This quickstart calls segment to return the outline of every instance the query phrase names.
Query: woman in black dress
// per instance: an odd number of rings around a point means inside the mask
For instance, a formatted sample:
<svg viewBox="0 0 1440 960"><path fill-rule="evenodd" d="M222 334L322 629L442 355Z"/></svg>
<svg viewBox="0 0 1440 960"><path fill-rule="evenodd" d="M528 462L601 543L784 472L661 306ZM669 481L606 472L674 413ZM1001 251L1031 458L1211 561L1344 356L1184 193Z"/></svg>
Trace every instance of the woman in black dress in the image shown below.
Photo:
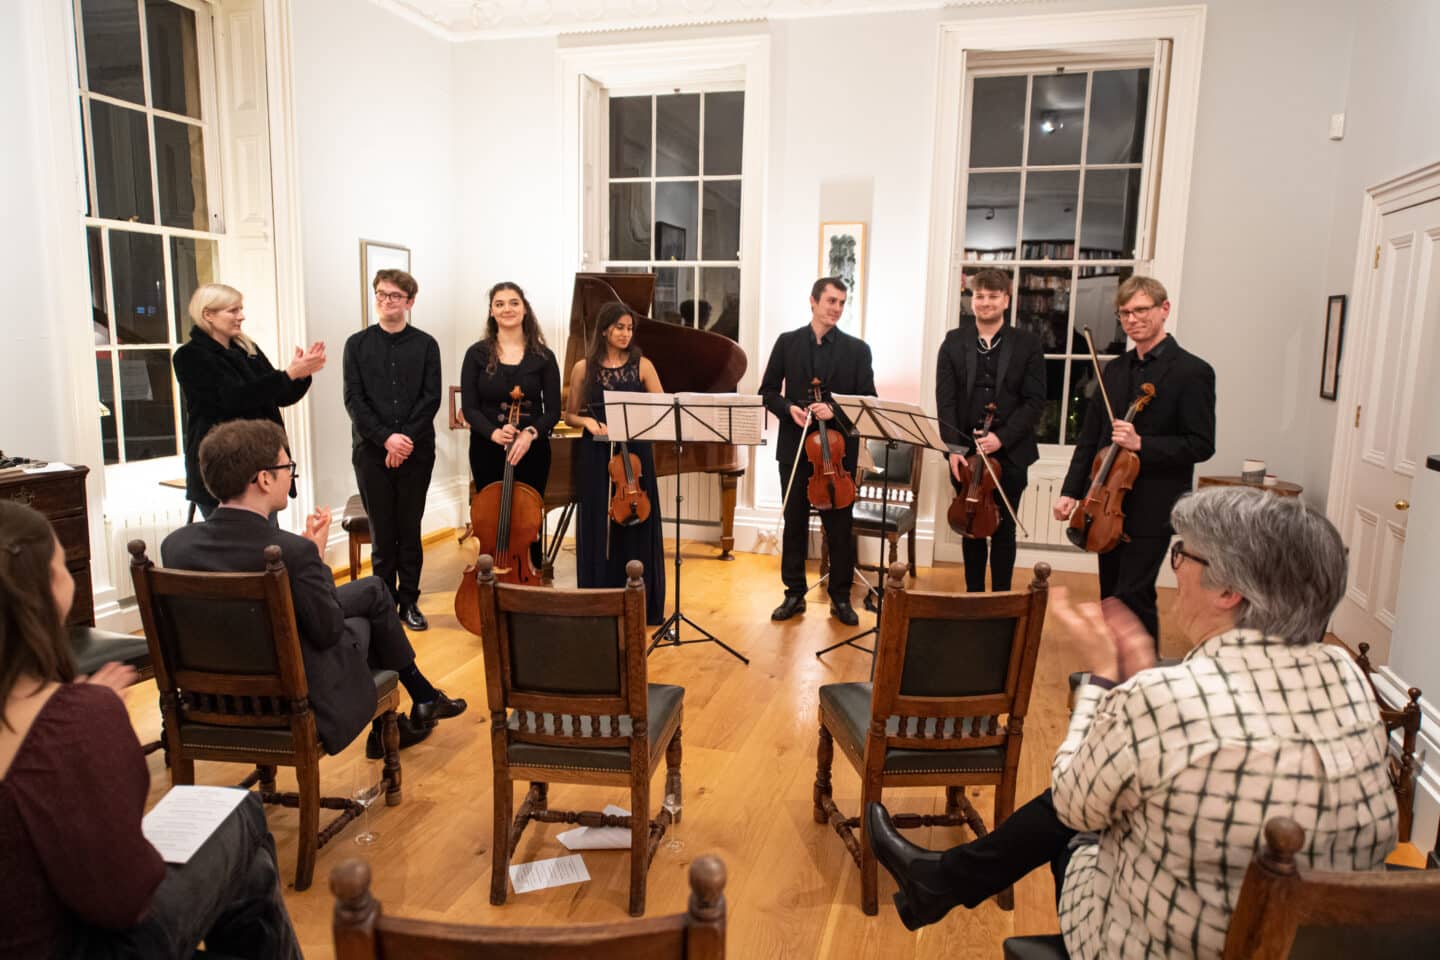
<svg viewBox="0 0 1440 960"><path fill-rule="evenodd" d="M561 416L560 377L554 353L546 347L537 319L520 286L504 281L491 288L485 336L467 350L461 370L462 412L471 429L469 459L476 492L503 478L507 444L512 444L508 459L514 467L514 478L544 494L551 462L549 434ZM518 384L524 396L519 428L509 425L500 404L509 404L511 389ZM531 548L532 563L539 568L541 550L538 540Z"/></svg>
<svg viewBox="0 0 1440 960"><path fill-rule="evenodd" d="M595 335L586 358L575 365L571 376L566 423L585 430L584 438L576 444L577 526L576 530L577 582L579 587L618 587L626 585L625 565L634 558L643 563L648 624L659 624L664 620L665 588L661 507L651 443L631 442L628 449L640 458L643 486L652 504L648 520L628 527L611 522L608 510L611 492L608 465L614 445L593 440L608 433L603 391L663 392L656 370L634 342L634 318L628 306L618 302L605 305L599 313Z"/></svg>

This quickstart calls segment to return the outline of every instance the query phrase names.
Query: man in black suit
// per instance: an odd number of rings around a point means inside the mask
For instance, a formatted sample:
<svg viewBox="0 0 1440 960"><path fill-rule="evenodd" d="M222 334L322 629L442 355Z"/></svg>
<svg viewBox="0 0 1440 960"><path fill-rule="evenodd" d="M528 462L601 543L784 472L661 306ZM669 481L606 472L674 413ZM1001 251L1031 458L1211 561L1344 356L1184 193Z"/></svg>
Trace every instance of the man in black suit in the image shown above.
<svg viewBox="0 0 1440 960"><path fill-rule="evenodd" d="M996 269L982 269L969 280L974 322L965 321L948 333L940 349L937 366L936 399L942 437L952 450L965 448L949 455L951 477L957 491L963 489L960 471L966 457L976 446L999 467L1000 490L993 494L1001 522L991 538L966 538L962 544L968 592L984 592L987 554L991 572L991 588L996 591L1010 590L1016 551L1016 524L999 491L1016 511L1028 480L1027 468L1040 457L1033 432L1047 397L1042 345L1031 332L1004 324L1010 301L1010 275ZM989 403L997 406L989 431L982 433Z"/></svg>
<svg viewBox="0 0 1440 960"><path fill-rule="evenodd" d="M828 400L833 393L876 395L869 345L835 328L846 305L847 288L840 278L824 277L816 281L810 294L811 322L805 327L782 334L775 343L760 386L766 406L779 421L777 449L782 491L790 481L791 471L802 442L809 412L811 430L817 429L816 419L833 426L843 423ZM805 573L810 509L806 488L811 475L810 464L801 451L799 465L783 508L782 575L786 599L772 613L772 620L785 620L804 611L807 586ZM855 568L852 535L852 505L841 509L818 511L829 542L831 614L846 625L857 625L858 618L849 601ZM847 436L844 466L854 476L859 440ZM823 401L814 401L811 386L814 378L820 379Z"/></svg>
<svg viewBox="0 0 1440 960"><path fill-rule="evenodd" d="M160 549L165 567L218 572L257 572L264 569L264 548L278 544L287 568L309 692L320 739L329 754L343 750L372 718L376 703L371 667L395 670L413 701L410 716L400 716L401 747L424 740L437 720L460 715L468 706L464 700L447 698L420 673L389 590L373 575L337 588L323 555L331 519L329 509L318 510L307 519L303 536L270 527L269 516L284 507L299 466L290 457L283 429L267 420L235 420L214 428L200 444L199 459L204 483L221 504L205 522L181 527L165 538ZM378 720L372 727L365 752L376 759L383 754Z"/></svg>
<svg viewBox="0 0 1440 960"><path fill-rule="evenodd" d="M1103 368L1103 381L1117 419L1111 420L1100 397L1090 403L1053 516L1066 521L1088 491L1092 461L1100 446L1110 442L1139 455L1140 472L1123 504L1126 536L1113 550L1098 557L1101 598L1114 596L1132 610L1159 645L1155 582L1173 533L1169 518L1176 501L1192 488L1194 466L1213 456L1215 440L1215 376L1210 364L1183 349L1164 329L1171 307L1165 287L1155 278L1132 276L1120 284L1116 294L1117 317L1135 347ZM1154 385L1155 395L1131 423L1121 418L1146 383Z"/></svg>

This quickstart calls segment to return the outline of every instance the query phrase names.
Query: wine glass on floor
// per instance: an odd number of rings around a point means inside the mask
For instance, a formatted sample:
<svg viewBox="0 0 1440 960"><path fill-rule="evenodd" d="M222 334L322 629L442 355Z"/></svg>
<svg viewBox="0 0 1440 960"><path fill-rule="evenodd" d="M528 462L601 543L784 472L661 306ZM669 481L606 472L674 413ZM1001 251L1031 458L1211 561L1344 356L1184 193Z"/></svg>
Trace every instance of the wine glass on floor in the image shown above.
<svg viewBox="0 0 1440 960"><path fill-rule="evenodd" d="M355 763L352 799L362 807L361 831L354 837L356 844L367 845L375 842L377 835L369 829L369 808L381 793L382 785L379 781L380 765L378 761L373 761L363 757Z"/></svg>
<svg viewBox="0 0 1440 960"><path fill-rule="evenodd" d="M678 836L678 825L682 809L680 799L676 794L667 792L664 797L662 807L670 815L666 830L669 839L666 844L667 849L673 852L678 852L684 849L684 843Z"/></svg>

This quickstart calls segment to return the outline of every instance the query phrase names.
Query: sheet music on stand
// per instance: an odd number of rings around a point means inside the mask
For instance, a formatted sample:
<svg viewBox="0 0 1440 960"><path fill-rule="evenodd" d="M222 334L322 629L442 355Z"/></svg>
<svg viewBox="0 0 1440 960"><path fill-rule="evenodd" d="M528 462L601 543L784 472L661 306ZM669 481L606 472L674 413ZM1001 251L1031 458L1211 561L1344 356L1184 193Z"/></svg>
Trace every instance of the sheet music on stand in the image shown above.
<svg viewBox="0 0 1440 960"><path fill-rule="evenodd" d="M926 447L948 454L951 450L940 436L937 419L925 412L919 404L867 396L835 394L832 399L850 421L857 435L863 439L891 440L912 445Z"/></svg>
<svg viewBox="0 0 1440 960"><path fill-rule="evenodd" d="M606 390L603 394L607 412L608 435L595 438L606 441L699 442L721 442L739 445L759 445L763 443L764 405L761 396L733 393L656 393ZM674 403L680 403L680 437L675 436Z"/></svg>

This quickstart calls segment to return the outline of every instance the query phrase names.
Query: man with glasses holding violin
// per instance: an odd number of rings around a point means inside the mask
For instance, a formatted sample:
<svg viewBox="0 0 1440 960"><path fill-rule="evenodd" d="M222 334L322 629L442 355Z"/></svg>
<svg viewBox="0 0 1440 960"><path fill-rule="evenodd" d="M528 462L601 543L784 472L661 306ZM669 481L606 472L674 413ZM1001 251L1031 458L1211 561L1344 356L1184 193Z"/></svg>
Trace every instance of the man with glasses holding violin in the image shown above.
<svg viewBox="0 0 1440 960"><path fill-rule="evenodd" d="M1056 519L1066 521L1082 503L1091 485L1092 464L1098 450L1111 443L1137 454L1141 468L1131 490L1123 496L1124 538L1111 550L1098 556L1100 596L1117 598L1132 611L1158 646L1159 636L1155 583L1173 532L1169 518L1176 501L1193 487L1194 466L1213 456L1215 443L1215 376L1210 364L1183 349L1164 329L1171 307L1164 285L1152 277L1131 276L1120 284L1116 294L1117 320L1135 347L1103 367L1102 382L1115 412L1113 420L1100 396L1091 398L1061 493L1052 510ZM1154 397L1130 422L1120 419L1146 383L1154 386Z"/></svg>
<svg viewBox="0 0 1440 960"><path fill-rule="evenodd" d="M350 336L343 353L344 404L352 422L352 464L370 525L372 570L386 585L405 625L418 632L429 626L418 606L423 555L421 524L436 455L434 418L441 404L441 355L436 339L407 322L419 286L410 274L394 268L377 271L373 283L378 323Z"/></svg>
<svg viewBox="0 0 1440 960"><path fill-rule="evenodd" d="M376 698L371 668L395 670L412 700L410 715L399 718L401 748L425 740L437 720L463 714L467 704L436 689L417 668L414 653L385 585L373 575L336 587L331 569L323 559L332 515L328 509L317 510L308 517L301 535L273 528L267 517L284 507L299 466L291 459L284 430L269 421L236 419L211 429L199 447L199 463L205 486L221 504L206 521L181 527L165 538L160 549L165 567L206 572L258 572L265 569L264 549L278 544L287 570L311 703L315 710L317 732L328 753L339 753L361 732L374 713ZM378 720L374 722L367 742L365 755L378 760L383 754Z"/></svg>

